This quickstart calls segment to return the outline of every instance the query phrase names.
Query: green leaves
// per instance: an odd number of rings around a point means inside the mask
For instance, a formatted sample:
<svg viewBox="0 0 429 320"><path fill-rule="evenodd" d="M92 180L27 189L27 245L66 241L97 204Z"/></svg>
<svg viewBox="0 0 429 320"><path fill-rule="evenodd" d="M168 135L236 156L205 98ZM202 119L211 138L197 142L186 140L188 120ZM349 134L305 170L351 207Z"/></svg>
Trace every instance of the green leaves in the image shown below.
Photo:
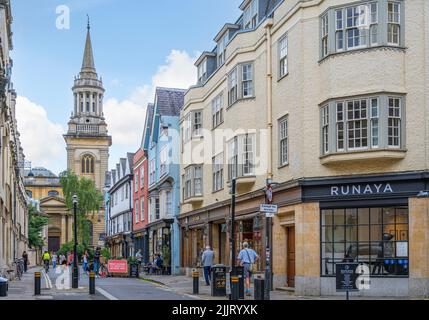
<svg viewBox="0 0 429 320"><path fill-rule="evenodd" d="M77 213L77 221L78 237L81 243L89 244L90 234L90 224L88 223L89 215L93 215L99 211L103 203L103 195L96 187L94 181L83 177L79 178L72 170L68 170L60 174L60 182L62 186L66 204L71 212L73 209L73 195L76 194L78 198Z"/></svg>
<svg viewBox="0 0 429 320"><path fill-rule="evenodd" d="M40 248L44 246L44 242L41 232L42 234L43 227L47 225L49 221L47 217L44 217L37 215L36 207L30 204L29 209L29 217L28 230L29 248Z"/></svg>

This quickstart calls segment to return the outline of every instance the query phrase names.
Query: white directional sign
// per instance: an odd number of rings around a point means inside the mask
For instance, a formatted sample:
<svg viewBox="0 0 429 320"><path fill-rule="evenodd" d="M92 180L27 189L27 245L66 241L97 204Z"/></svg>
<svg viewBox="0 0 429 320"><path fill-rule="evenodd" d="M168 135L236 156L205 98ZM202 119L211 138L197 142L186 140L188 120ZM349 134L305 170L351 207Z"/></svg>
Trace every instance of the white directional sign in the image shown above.
<svg viewBox="0 0 429 320"><path fill-rule="evenodd" d="M276 214L278 210L278 206L277 205L267 204L261 204L260 207L260 212L266 213L268 215L266 216L271 216L271 217Z"/></svg>

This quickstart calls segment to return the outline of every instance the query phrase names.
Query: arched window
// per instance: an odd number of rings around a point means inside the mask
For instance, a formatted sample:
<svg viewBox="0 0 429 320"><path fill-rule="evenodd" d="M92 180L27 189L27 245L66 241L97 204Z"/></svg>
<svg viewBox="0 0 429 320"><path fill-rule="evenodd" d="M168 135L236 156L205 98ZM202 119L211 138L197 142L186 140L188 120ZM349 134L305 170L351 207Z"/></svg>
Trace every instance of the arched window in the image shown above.
<svg viewBox="0 0 429 320"><path fill-rule="evenodd" d="M90 155L85 155L82 157L81 166L81 170L83 174L93 174L95 170L94 169L94 157Z"/></svg>
<svg viewBox="0 0 429 320"><path fill-rule="evenodd" d="M59 196L59 192L55 190L52 190L48 192L48 196L51 196L49 197L54 196Z"/></svg>

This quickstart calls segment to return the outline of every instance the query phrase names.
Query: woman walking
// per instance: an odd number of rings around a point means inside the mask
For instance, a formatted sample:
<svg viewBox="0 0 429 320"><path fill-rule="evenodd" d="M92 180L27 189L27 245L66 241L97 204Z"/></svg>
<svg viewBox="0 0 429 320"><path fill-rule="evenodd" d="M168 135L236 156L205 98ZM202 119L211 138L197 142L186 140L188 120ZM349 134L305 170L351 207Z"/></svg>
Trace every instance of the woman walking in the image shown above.
<svg viewBox="0 0 429 320"><path fill-rule="evenodd" d="M86 249L82 257L82 261L83 265L82 264L83 273L84 271L87 275L88 273L88 252Z"/></svg>
<svg viewBox="0 0 429 320"><path fill-rule="evenodd" d="M52 252L51 257L52 265L54 270L56 269L57 261L58 257L56 253L54 252Z"/></svg>

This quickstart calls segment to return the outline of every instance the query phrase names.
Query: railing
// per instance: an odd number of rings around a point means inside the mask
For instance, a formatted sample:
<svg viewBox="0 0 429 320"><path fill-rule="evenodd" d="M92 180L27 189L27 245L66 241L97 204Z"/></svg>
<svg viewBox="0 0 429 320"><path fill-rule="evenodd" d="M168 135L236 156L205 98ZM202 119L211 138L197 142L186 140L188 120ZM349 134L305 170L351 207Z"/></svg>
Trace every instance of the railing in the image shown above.
<svg viewBox="0 0 429 320"><path fill-rule="evenodd" d="M99 126L95 125L88 125L84 124L86 125L77 125L77 132L92 134L98 134L99 132Z"/></svg>

